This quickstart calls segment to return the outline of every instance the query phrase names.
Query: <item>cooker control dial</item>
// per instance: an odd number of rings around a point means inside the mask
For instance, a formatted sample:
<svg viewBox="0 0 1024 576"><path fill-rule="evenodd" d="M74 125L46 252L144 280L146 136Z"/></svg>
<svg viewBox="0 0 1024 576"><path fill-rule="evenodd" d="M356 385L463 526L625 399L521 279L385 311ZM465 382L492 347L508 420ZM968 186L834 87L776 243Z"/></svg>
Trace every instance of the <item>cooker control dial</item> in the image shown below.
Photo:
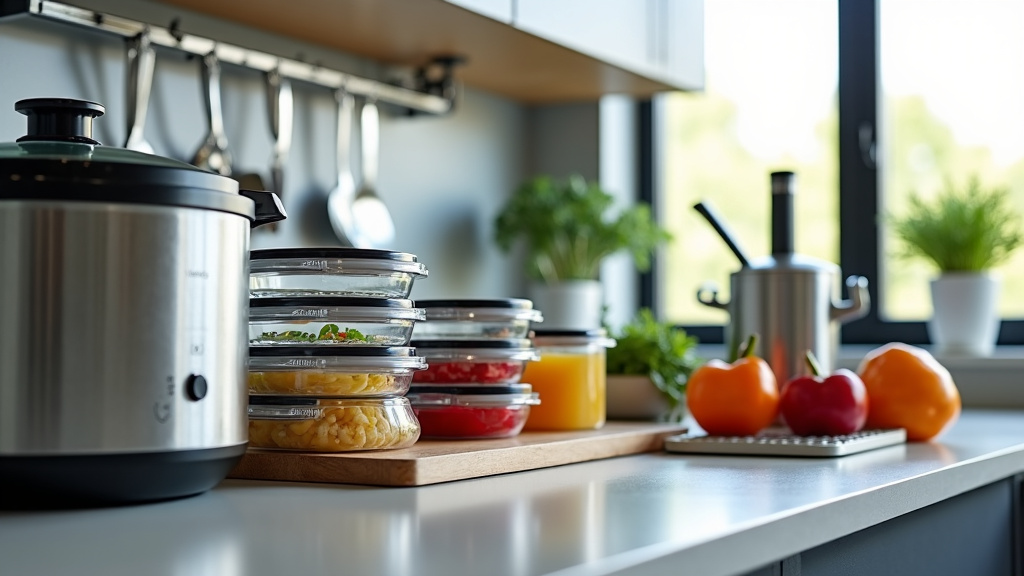
<svg viewBox="0 0 1024 576"><path fill-rule="evenodd" d="M192 374L186 379L185 388L186 393L191 400L198 401L204 398L208 391L208 384L206 379L203 375Z"/></svg>

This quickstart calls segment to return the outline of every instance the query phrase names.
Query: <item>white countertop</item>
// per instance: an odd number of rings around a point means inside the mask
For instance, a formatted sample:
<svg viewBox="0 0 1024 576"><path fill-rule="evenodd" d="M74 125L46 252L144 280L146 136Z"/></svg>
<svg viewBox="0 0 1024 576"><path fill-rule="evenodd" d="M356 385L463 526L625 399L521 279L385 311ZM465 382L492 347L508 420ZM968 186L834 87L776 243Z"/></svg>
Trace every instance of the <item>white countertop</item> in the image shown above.
<svg viewBox="0 0 1024 576"><path fill-rule="evenodd" d="M0 572L6 576L57 574L224 576L249 575L406 575L661 574L727 575L741 573L983 485L1024 472L1024 412L968 410L940 441L897 446L834 459L681 455L662 453L625 457L418 488L387 488L226 480L210 493L177 501L121 508L60 512L0 513Z"/></svg>

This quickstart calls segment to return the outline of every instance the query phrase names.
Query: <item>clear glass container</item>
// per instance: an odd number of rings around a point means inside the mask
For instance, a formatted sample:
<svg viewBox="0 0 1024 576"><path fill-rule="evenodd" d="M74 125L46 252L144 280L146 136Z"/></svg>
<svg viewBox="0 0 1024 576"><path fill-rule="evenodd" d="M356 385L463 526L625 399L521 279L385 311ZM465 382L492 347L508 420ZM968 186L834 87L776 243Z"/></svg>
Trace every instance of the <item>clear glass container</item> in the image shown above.
<svg viewBox="0 0 1024 576"><path fill-rule="evenodd" d="M344 347L269 346L250 348L248 383L250 393L268 395L311 395L323 398L339 398L401 396L407 392L415 371L427 367L424 358L416 355L415 349L407 347Z"/></svg>
<svg viewBox="0 0 1024 576"><path fill-rule="evenodd" d="M509 384L519 382L527 363L539 359L539 355L529 339L513 339L509 340L414 340L413 344L428 363L427 369L416 373L412 380L417 383L472 384Z"/></svg>
<svg viewBox="0 0 1024 576"><path fill-rule="evenodd" d="M416 300L416 306L426 310L426 321L416 326L414 336L416 340L435 339L480 339L487 338L504 339L527 338L532 324L542 322L543 318L541 311L534 309L532 301L525 299L493 299L491 300Z"/></svg>
<svg viewBox="0 0 1024 576"><path fill-rule="evenodd" d="M413 445L420 436L420 426L407 398L403 397L372 399L319 399L304 397L251 396L248 409L249 421L249 447L319 452L345 452L403 448Z"/></svg>
<svg viewBox="0 0 1024 576"><path fill-rule="evenodd" d="M415 280L429 275L426 266L418 261L415 255L394 251L353 248L290 248L254 250L250 253L249 291L252 298L300 296L336 296L403 299L408 298Z"/></svg>
<svg viewBox="0 0 1024 576"><path fill-rule="evenodd" d="M472 386L468 387L452 386L413 386L407 396L420 423L423 438L450 439L503 438L518 435L526 422L532 408L540 404L540 399L527 383L518 385L486 387Z"/></svg>
<svg viewBox="0 0 1024 576"><path fill-rule="evenodd" d="M362 298L325 297L302 298L258 298L249 300L249 342L251 346L295 345L314 346L408 346L415 322L424 319L424 310L412 307L410 300Z"/></svg>
<svg viewBox="0 0 1024 576"><path fill-rule="evenodd" d="M585 331L537 331L533 339L535 347L539 350L541 357L539 361L528 364L523 375L524 380L529 382L544 402L533 410L525 426L526 430L566 430L597 429L604 425L606 418L606 349L615 346L615 340L608 337L605 330L589 330Z"/></svg>

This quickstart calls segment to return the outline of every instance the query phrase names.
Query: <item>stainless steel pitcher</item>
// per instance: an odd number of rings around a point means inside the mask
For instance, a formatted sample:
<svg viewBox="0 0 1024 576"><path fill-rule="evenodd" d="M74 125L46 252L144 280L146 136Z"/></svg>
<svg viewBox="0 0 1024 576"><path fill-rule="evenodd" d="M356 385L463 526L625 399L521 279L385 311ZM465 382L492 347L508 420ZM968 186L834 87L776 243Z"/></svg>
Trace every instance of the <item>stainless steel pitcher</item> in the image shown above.
<svg viewBox="0 0 1024 576"><path fill-rule="evenodd" d="M833 263L793 253L793 203L795 176L790 172L776 172L771 174L773 198L772 205L772 257L749 261L737 253L744 265L730 276L731 298L729 302L719 301L717 289L702 286L697 295L698 301L705 305L729 311L730 320L726 327L726 343L733 351L752 333L759 334L759 343L755 352L770 364L780 386L793 377L807 372L805 360L806 351L812 351L824 370L831 371L834 367L839 341L839 323L865 316L870 308L866 277L850 276L846 280L850 300L842 300L840 293L840 268ZM716 229L726 237L725 230L715 223Z"/></svg>

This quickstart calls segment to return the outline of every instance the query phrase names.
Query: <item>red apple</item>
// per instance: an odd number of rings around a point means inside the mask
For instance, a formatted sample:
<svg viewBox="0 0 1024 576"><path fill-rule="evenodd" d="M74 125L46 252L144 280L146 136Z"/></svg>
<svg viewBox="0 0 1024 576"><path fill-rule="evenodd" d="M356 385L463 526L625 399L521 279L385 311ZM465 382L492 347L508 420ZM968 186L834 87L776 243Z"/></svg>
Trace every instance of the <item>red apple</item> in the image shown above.
<svg viewBox="0 0 1024 576"><path fill-rule="evenodd" d="M817 363L808 352L808 360L813 375L794 378L783 386L780 399L780 411L786 423L794 433L802 436L823 435L846 435L862 430L868 413L868 398L865 385L858 375L846 369L838 370L828 377L820 376Z"/></svg>

